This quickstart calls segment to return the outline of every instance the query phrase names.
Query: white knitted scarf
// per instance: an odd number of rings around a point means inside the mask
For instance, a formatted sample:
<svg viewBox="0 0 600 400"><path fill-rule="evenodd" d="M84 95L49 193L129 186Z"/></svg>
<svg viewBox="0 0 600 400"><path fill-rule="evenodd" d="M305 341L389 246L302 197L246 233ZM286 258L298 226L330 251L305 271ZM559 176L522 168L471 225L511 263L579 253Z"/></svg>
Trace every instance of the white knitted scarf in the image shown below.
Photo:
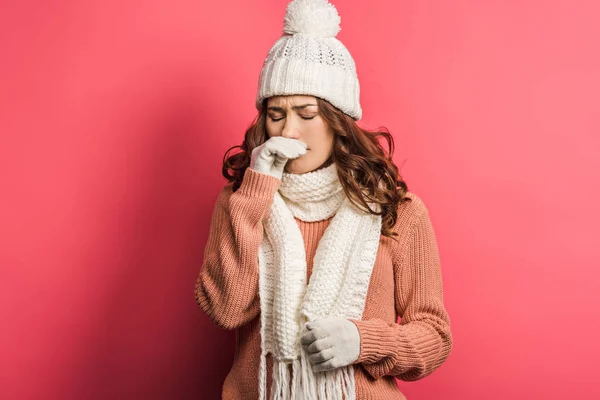
<svg viewBox="0 0 600 400"><path fill-rule="evenodd" d="M271 389L271 399L295 400L341 400L343 395L346 400L356 399L353 365L322 372L314 372L300 341L305 323L327 317L338 317L361 320L373 267L379 245L381 226L381 216L366 213L352 204L344 194L335 164L304 174L284 173L279 190L275 195L270 211L264 221L264 234L259 253L259 292L261 312L261 354L259 376L259 400L266 400L266 355L271 352L273 359L273 379ZM309 222L324 220L335 215L319 241L314 258L313 269L308 286L306 256L303 238L294 217ZM375 204L370 204L371 209L380 210Z"/></svg>

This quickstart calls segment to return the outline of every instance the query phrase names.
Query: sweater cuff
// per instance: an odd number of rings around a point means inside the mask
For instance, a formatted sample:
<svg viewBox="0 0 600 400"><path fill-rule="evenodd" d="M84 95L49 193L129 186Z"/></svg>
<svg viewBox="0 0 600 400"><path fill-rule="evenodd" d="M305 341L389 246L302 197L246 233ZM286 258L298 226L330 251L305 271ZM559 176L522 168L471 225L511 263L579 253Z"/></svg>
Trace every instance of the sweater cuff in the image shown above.
<svg viewBox="0 0 600 400"><path fill-rule="evenodd" d="M392 334L389 324L382 320L377 319L367 320L359 320L349 319L354 323L358 329L360 337L360 353L358 359L352 363L357 364L361 363L368 364L373 364L385 357L398 352L398 347L397 338Z"/></svg>
<svg viewBox="0 0 600 400"><path fill-rule="evenodd" d="M247 168L239 188L240 193L248 196L266 198L272 199L274 194L279 188L281 181L275 177L270 175L258 172L250 168Z"/></svg>

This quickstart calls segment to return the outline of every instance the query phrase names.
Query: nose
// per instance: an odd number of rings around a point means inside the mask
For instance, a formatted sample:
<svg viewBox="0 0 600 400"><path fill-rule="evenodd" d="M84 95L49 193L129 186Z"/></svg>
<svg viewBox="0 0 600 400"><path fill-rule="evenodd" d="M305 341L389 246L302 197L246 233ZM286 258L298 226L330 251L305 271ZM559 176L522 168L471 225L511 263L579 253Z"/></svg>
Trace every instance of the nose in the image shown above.
<svg viewBox="0 0 600 400"><path fill-rule="evenodd" d="M295 139L299 139L299 130L297 125L293 117L289 117L285 119L285 124L282 130L281 134L283 137Z"/></svg>

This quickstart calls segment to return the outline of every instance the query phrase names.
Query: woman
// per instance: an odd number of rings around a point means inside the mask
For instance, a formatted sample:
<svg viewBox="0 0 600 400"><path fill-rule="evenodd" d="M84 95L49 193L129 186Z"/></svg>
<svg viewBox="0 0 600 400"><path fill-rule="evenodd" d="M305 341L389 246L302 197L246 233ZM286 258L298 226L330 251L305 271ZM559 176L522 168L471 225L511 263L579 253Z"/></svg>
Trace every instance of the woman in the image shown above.
<svg viewBox="0 0 600 400"><path fill-rule="evenodd" d="M426 377L443 363L453 348L449 317L444 307L441 270L436 240L426 205L400 178L392 159L394 139L386 132L371 132L356 126L362 112L359 101L359 87L354 60L337 38L340 19L335 8L325 0L293 0L286 9L284 33L269 52L260 74L256 104L259 114L246 133L244 143L227 151L222 172L229 181L216 201L202 267L196 285L196 301L218 326L238 332L234 364L223 385L222 399L404 399L393 378L410 381ZM387 140L387 153L379 142L380 136ZM228 155L236 147L242 151Z"/></svg>

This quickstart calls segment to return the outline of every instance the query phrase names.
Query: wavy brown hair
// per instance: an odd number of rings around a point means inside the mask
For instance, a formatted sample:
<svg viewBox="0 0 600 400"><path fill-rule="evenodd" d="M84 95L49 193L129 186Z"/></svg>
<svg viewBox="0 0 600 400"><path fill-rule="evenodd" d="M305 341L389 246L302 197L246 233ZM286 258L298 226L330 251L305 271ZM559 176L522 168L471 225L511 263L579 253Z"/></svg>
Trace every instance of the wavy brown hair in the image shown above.
<svg viewBox="0 0 600 400"><path fill-rule="evenodd" d="M317 97L318 112L334 131L334 142L332 154L325 164L332 162L337 165L337 171L344 191L352 203L363 210L375 215L382 215L382 235L389 237L397 236L393 229L396 222L398 205L411 199L406 196L408 189L407 184L401 178L397 167L392 160L394 149L394 139L386 128L370 131L359 127L354 120L327 101ZM268 99L264 99L262 109L246 132L243 143L228 149L223 158L222 174L229 182L233 182L233 192L239 188L250 162L252 150L265 142L269 138L266 130L267 104ZM381 207L379 212L371 209L367 203L376 203ZM387 152L378 139L383 138L387 143ZM236 149L242 150L230 155Z"/></svg>

